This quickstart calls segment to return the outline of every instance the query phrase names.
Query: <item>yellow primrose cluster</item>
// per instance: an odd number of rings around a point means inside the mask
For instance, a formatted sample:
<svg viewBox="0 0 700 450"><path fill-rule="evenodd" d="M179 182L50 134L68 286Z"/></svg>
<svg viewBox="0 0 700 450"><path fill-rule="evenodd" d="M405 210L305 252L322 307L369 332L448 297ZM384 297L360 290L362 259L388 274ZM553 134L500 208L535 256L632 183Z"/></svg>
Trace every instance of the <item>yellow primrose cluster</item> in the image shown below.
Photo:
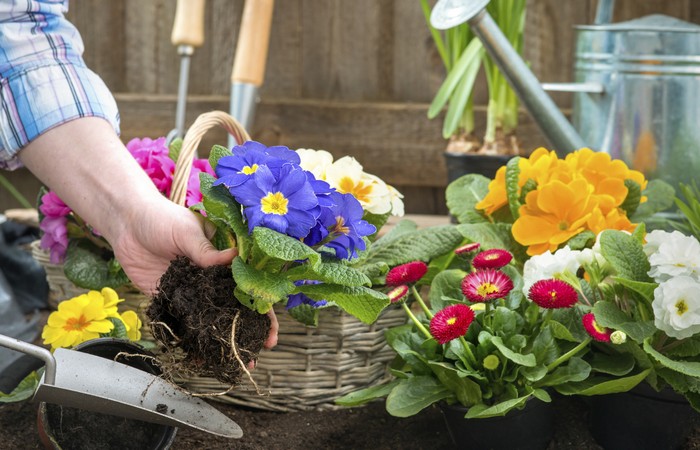
<svg viewBox="0 0 700 450"><path fill-rule="evenodd" d="M70 348L88 340L99 338L101 334L111 333L115 326L111 318L120 320L124 324L128 339L138 341L141 337L140 328L142 324L136 313L132 311L126 311L120 314L117 309L117 305L125 300L119 298L118 294L111 288L104 288L100 291L91 291L71 299L60 302L57 309L49 315L47 323L43 329L42 336L44 344L51 345L52 351L58 348Z"/></svg>
<svg viewBox="0 0 700 450"><path fill-rule="evenodd" d="M564 159L558 158L555 152L539 147L527 158L520 158L518 165L520 170L518 184L520 190L530 179L536 183L536 188L526 194L524 203L519 210L519 216L512 225L512 233L516 241L525 246L529 255L537 255L548 251L555 251L560 245L581 232L589 230L596 234L606 229L632 231L634 227L621 207L629 192L624 181L630 179L639 184L642 190L646 189L647 181L641 172L629 169L623 161L611 159L610 155L585 148L568 154ZM506 189L506 166L499 169L495 177L489 184L489 192L475 207L490 215L508 204Z"/></svg>

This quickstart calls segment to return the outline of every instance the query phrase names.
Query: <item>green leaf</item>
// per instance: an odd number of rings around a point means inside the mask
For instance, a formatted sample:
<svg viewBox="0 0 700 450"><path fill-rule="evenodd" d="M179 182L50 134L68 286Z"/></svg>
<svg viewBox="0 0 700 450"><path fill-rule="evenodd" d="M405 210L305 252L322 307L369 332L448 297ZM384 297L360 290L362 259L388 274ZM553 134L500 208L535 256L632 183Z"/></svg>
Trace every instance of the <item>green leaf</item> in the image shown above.
<svg viewBox="0 0 700 450"><path fill-rule="evenodd" d="M555 360L559 355L559 347L554 339L551 329L548 326L543 328L534 340L531 352L535 357L538 364L549 364Z"/></svg>
<svg viewBox="0 0 700 450"><path fill-rule="evenodd" d="M594 304L593 311L597 323L605 327L623 331L632 339L637 342L641 342L655 333L656 329L652 321L640 322L642 321L635 321L621 310L615 303L607 301L599 301Z"/></svg>
<svg viewBox="0 0 700 450"><path fill-rule="evenodd" d="M680 341L672 347L665 350L664 354L668 356L687 357L692 357L700 355L700 335L696 335Z"/></svg>
<svg viewBox="0 0 700 450"><path fill-rule="evenodd" d="M370 236L370 240L374 240L377 234L387 222L391 215L390 211L384 214L373 214L366 211L365 212L362 218L366 221L372 225L374 225L377 231Z"/></svg>
<svg viewBox="0 0 700 450"><path fill-rule="evenodd" d="M461 404L467 406L477 404L481 402L481 388L476 382L466 377L457 370L453 364L436 362L430 361L428 364L442 384L450 390Z"/></svg>
<svg viewBox="0 0 700 450"><path fill-rule="evenodd" d="M450 391L432 375L430 376L422 376L407 378L393 388L387 397L386 404L386 409L389 414L396 417L409 417L416 414L425 408L437 402L450 396Z"/></svg>
<svg viewBox="0 0 700 450"><path fill-rule="evenodd" d="M620 206L626 213L627 217L631 217L636 211L639 205L642 196L641 187L637 182L631 179L625 179L624 183L628 190L628 194L623 202Z"/></svg>
<svg viewBox="0 0 700 450"><path fill-rule="evenodd" d="M611 394L623 392L627 392L645 379L652 369L647 369L638 374L632 376L612 379L608 377L590 377L583 381L575 383L568 383L554 387L558 392L565 395L581 395L585 396Z"/></svg>
<svg viewBox="0 0 700 450"><path fill-rule="evenodd" d="M508 161L506 165L506 174L505 178L506 182L506 192L509 206L513 219L516 220L519 218L519 209L521 205L519 197L519 180L520 170L519 165L520 157L516 156Z"/></svg>
<svg viewBox="0 0 700 450"><path fill-rule="evenodd" d="M651 303L654 298L654 290L658 287L658 283L650 282L636 281L618 277L613 277L614 281L626 287L639 294L646 300Z"/></svg>
<svg viewBox="0 0 700 450"><path fill-rule="evenodd" d="M39 385L41 377L40 373L34 371L27 376L8 394L0 392L0 403L20 402L31 398Z"/></svg>
<svg viewBox="0 0 700 450"><path fill-rule="evenodd" d="M233 231L236 236L239 255L246 260L250 251L251 241L248 235L248 228L244 223L241 211L241 206L233 197L224 185L213 186L215 178L205 172L200 174L200 187L203 197L203 203L207 214L207 218L219 226L223 226Z"/></svg>
<svg viewBox="0 0 700 450"><path fill-rule="evenodd" d="M63 267L65 276L76 285L85 289L100 290L105 287L116 289L129 283L129 279L118 264L114 264L113 255L89 242L84 240L70 242L67 249Z"/></svg>
<svg viewBox="0 0 700 450"><path fill-rule="evenodd" d="M319 309L307 304L301 304L286 311L297 321L305 325L314 327L318 325L318 319Z"/></svg>
<svg viewBox="0 0 700 450"><path fill-rule="evenodd" d="M458 85L463 79L472 65L480 63L483 47L481 43L478 39L474 39L469 44L453 68L449 73L440 87L429 108L428 113L429 118L435 118L439 114L450 99Z"/></svg>
<svg viewBox="0 0 700 450"><path fill-rule="evenodd" d="M475 207L488 193L488 186L491 180L483 175L477 174L467 174L453 181L447 186L446 193L446 203L450 213L459 223L489 222Z"/></svg>
<svg viewBox="0 0 700 450"><path fill-rule="evenodd" d="M630 235L620 231L614 230L605 230L600 237L601 247L602 254L621 278L626 278L630 280L646 282L652 282L651 278L647 274L651 268L648 259L644 253L642 244Z"/></svg>
<svg viewBox="0 0 700 450"><path fill-rule="evenodd" d="M394 388L401 383L401 380L395 379L388 383L386 383L351 392L335 400L334 403L338 405L350 407L362 405L374 400L387 397Z"/></svg>
<svg viewBox="0 0 700 450"><path fill-rule="evenodd" d="M169 151L168 156L173 162L177 162L182 147L183 139L178 137L172 140L169 146Z"/></svg>
<svg viewBox="0 0 700 450"><path fill-rule="evenodd" d="M436 311L441 309L448 305L448 299L462 299L464 296L460 288L461 282L466 275L466 272L459 270L448 270L438 273L434 278L429 291L429 299L431 308Z"/></svg>
<svg viewBox="0 0 700 450"><path fill-rule="evenodd" d="M562 324L554 320L550 320L548 323L554 337L554 338L571 342L580 342L572 334L568 328Z"/></svg>
<svg viewBox="0 0 700 450"><path fill-rule="evenodd" d="M114 327L109 333L105 333L101 334L101 337L112 337L122 339L128 339L128 335L126 327L124 323L121 319L114 317L108 317L108 320L112 323Z"/></svg>
<svg viewBox="0 0 700 450"><path fill-rule="evenodd" d="M700 377L700 362L692 361L685 361L673 360L660 353L649 344L648 340L645 340L643 346L644 351L664 366L668 368L686 375L696 377Z"/></svg>
<svg viewBox="0 0 700 450"><path fill-rule="evenodd" d="M553 372L545 377L536 384L541 387L556 386L569 382L577 382L585 380L589 375L592 367L582 359L577 357L572 357L567 365L557 367Z"/></svg>
<svg viewBox="0 0 700 450"><path fill-rule="evenodd" d="M593 357L590 362L593 371L607 374L615 376L624 376L631 372L635 366L635 359L631 354L627 353L606 354L599 352L592 352Z"/></svg>
<svg viewBox="0 0 700 450"><path fill-rule="evenodd" d="M634 223L642 222L649 218L658 212L664 211L672 207L674 203L675 191L671 185L660 179L655 179L648 182L647 187L642 193L649 198L646 202L640 204L635 213L630 219Z"/></svg>
<svg viewBox="0 0 700 450"><path fill-rule="evenodd" d="M534 367L537 363L536 358L534 354L525 354L517 353L513 351L505 345L500 337L494 336L490 341L496 346L503 356L517 364L528 367Z"/></svg>
<svg viewBox="0 0 700 450"><path fill-rule="evenodd" d="M545 376L546 376L548 372L546 366L542 365L538 365L534 367L523 367L519 370L523 377L531 383L534 383L540 380Z"/></svg>
<svg viewBox="0 0 700 450"><path fill-rule="evenodd" d="M528 398L530 398L531 394L528 395L498 403L492 406L485 408L469 408L465 417L468 419L503 416L511 410L524 405Z"/></svg>
<svg viewBox="0 0 700 450"><path fill-rule="evenodd" d="M410 233L405 233L387 242L376 241L366 253L365 264L383 262L391 267L417 260L426 261L451 251L462 242L462 235L453 225L442 225L420 229Z"/></svg>
<svg viewBox="0 0 700 450"><path fill-rule="evenodd" d="M510 232L511 226L508 224L475 223L471 224L461 224L456 226L462 236L472 242L479 242L481 250L497 248L508 249L512 247L512 241Z"/></svg>
<svg viewBox="0 0 700 450"><path fill-rule="evenodd" d="M468 105L469 98L471 97L475 80L480 67L480 61L484 51L480 41L475 39L467 47L465 51L465 55L471 51L471 45L478 46L477 56L474 56L463 73L460 80L449 101L448 108L443 125L443 138L448 139L456 132L463 121L464 112ZM441 95L439 91L437 95ZM451 73L446 79L450 77Z"/></svg>
<svg viewBox="0 0 700 450"><path fill-rule="evenodd" d="M573 250L581 250L588 247L591 247L593 242L595 242L596 236L592 231L586 230L576 235L567 241L566 245L570 247Z"/></svg>
<svg viewBox="0 0 700 450"><path fill-rule="evenodd" d="M561 324L568 329L576 342L581 342L589 336L583 327L582 322L583 313L580 308L565 308L554 310L552 316L553 320ZM559 339L563 339L562 337L554 335Z"/></svg>
<svg viewBox="0 0 700 450"><path fill-rule="evenodd" d="M296 280L317 280L325 283L338 284L346 286L365 286L370 287L372 284L370 278L362 272L341 262L324 262L316 265L308 264L303 264L286 271L285 274L289 279Z"/></svg>
<svg viewBox="0 0 700 450"><path fill-rule="evenodd" d="M314 266L320 262L320 255L313 249L297 239L278 232L269 228L263 227L255 227L252 235L255 242L265 256L275 259L290 262L308 260L310 265Z"/></svg>
<svg viewBox="0 0 700 450"><path fill-rule="evenodd" d="M368 288L363 286L346 286L327 284L318 284L314 285L302 285L297 287L297 292L300 292L317 301L322 300L326 300L334 303L349 314L355 317L364 323L371 324L376 320L383 309L390 304L390 300L385 294Z"/></svg>
<svg viewBox="0 0 700 450"><path fill-rule="evenodd" d="M218 144L213 146L210 152L208 160L213 170L215 170L218 164L218 161L223 157L228 156L232 156L232 152L227 148Z"/></svg>
<svg viewBox="0 0 700 450"><path fill-rule="evenodd" d="M287 299L288 296L294 292L295 288L294 284L290 281L278 274L260 271L246 264L240 257L235 257L232 263L232 273L238 289L248 295L252 301L252 305L246 305L262 314L266 313L271 309L273 304Z"/></svg>

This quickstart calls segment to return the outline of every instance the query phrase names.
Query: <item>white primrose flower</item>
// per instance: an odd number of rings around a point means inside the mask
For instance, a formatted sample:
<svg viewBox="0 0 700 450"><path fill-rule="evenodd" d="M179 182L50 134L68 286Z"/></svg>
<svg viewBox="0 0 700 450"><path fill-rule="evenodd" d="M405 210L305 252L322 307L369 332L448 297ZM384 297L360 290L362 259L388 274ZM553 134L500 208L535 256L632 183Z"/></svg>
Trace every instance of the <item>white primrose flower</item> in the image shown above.
<svg viewBox="0 0 700 450"><path fill-rule="evenodd" d="M523 292L526 297L532 285L541 279L561 278L562 274L567 273L574 276L581 266L580 260L581 256L581 251L572 250L567 245L553 253L547 251L542 254L533 256L525 262L523 270Z"/></svg>
<svg viewBox="0 0 700 450"><path fill-rule="evenodd" d="M654 292L654 299L652 303L655 319L654 323L657 328L663 331L669 336L679 339L683 339L692 336L700 331L700 297L698 293L700 289L700 282L690 276L678 276L660 283Z"/></svg>
<svg viewBox="0 0 700 450"><path fill-rule="evenodd" d="M695 238L676 231L670 233L654 231L647 235L647 245L649 249L657 248L649 257L651 268L648 274L658 283L677 276L689 276L700 282L700 242Z"/></svg>
<svg viewBox="0 0 700 450"><path fill-rule="evenodd" d="M387 185L391 196L391 206L392 204L391 214L394 216L400 217L404 216L404 210L403 195L391 185Z"/></svg>
<svg viewBox="0 0 700 450"><path fill-rule="evenodd" d="M326 169L326 181L340 192L353 194L363 207L367 211L374 214L385 214L392 211L392 196L386 183L374 175L370 175L364 172L361 164L355 158L348 156L344 156L336 161Z"/></svg>
<svg viewBox="0 0 700 450"><path fill-rule="evenodd" d="M324 150L302 149L297 149L296 152L300 157L301 161L300 165L302 169L306 170L312 173L316 179L325 181L326 173L327 168L331 166L333 162L333 158L332 154Z"/></svg>

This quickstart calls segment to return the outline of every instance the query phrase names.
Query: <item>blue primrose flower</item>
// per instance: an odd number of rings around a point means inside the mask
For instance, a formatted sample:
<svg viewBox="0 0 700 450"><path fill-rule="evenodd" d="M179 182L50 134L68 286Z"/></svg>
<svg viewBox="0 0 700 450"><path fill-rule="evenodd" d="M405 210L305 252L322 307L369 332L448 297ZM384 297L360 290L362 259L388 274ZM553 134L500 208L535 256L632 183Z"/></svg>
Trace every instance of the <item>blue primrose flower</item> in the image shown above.
<svg viewBox="0 0 700 450"><path fill-rule="evenodd" d="M322 300L316 301L312 299L306 295L302 293L296 293L288 296L286 307L287 310L293 308L302 304L306 304L311 306L317 308L327 305L327 300ZM315 280L300 280L293 283L297 286L304 285L316 284L320 284L320 282Z"/></svg>
<svg viewBox="0 0 700 450"><path fill-rule="evenodd" d="M222 157L217 163L215 171L218 178L213 185L223 184L228 188L236 187L250 180L252 175L262 166L267 166L277 176L281 167L286 164L292 163L298 166L300 163L300 158L297 153L284 146L277 146L267 147L260 143L255 141L248 141L243 144L233 147L231 156Z"/></svg>
<svg viewBox="0 0 700 450"><path fill-rule="evenodd" d="M316 195L308 180L304 170L293 164L284 164L279 169L277 177L268 166L259 166L253 175L251 182L247 182L229 190L236 200L244 207L244 211L250 233L257 226L263 226L299 239L304 238L315 225L320 212Z"/></svg>
<svg viewBox="0 0 700 450"><path fill-rule="evenodd" d="M364 211L358 200L351 194L342 194L338 192L334 192L328 195L333 201L333 206L322 208L319 221L328 233L326 237L331 239L325 245L335 250L336 257L343 259L349 259L357 257L357 250L365 250L366 246L363 237L368 236L376 232L376 227L362 219Z"/></svg>

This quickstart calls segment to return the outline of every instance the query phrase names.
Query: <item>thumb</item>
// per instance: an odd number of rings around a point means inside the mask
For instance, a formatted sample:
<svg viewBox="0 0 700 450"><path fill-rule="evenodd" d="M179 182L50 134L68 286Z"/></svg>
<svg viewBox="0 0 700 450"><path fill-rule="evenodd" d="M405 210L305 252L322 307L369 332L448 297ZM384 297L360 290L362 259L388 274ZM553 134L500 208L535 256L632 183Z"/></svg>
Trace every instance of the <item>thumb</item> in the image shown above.
<svg viewBox="0 0 700 450"><path fill-rule="evenodd" d="M231 263L233 259L238 253L236 248L231 248L224 250L217 250L201 231L196 238L187 240L183 250L186 256L197 265L201 267L207 267L215 265L226 265Z"/></svg>

